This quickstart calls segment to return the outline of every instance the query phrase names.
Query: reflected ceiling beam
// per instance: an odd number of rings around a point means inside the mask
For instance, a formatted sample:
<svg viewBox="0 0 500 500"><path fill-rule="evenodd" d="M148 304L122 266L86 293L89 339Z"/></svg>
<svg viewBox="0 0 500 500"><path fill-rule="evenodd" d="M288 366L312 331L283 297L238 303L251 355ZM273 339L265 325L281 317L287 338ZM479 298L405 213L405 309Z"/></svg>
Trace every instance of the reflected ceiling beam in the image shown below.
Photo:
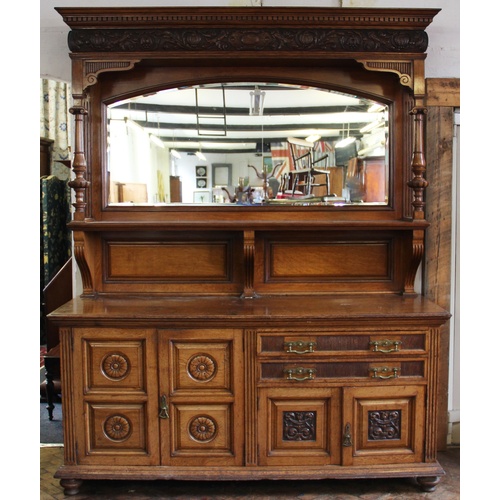
<svg viewBox="0 0 500 500"><path fill-rule="evenodd" d="M291 107L289 106L281 108L275 107L265 107L265 116L283 115L281 116L299 115L332 114L350 112L367 112L369 105L360 105L358 106L330 106L326 107L322 106L318 107ZM139 103L128 103L111 108L132 111L139 111L147 113L182 114L187 114L196 116L196 106L174 105L166 105ZM247 105L246 107L226 107L225 112L227 116L249 116L249 109ZM220 107L199 107L199 112L205 114L219 114L224 113L224 108Z"/></svg>
<svg viewBox="0 0 500 500"><path fill-rule="evenodd" d="M284 132L289 131L309 129L337 129L346 131L347 127L340 123L329 124L321 123L286 123L288 124L265 125L227 125L227 131L238 132L253 132L257 134L264 132L282 131ZM147 121L133 120L144 128L153 128L163 136L162 131L166 131L165 136L171 135L171 130L192 130L196 135L193 140L201 140L197 133L197 125L195 122L191 123L164 123L160 122L159 124L155 121ZM359 130L366 125L366 122L351 122L348 127L351 133L359 134ZM221 131L225 129L221 126L216 124L212 124L203 128L215 131Z"/></svg>

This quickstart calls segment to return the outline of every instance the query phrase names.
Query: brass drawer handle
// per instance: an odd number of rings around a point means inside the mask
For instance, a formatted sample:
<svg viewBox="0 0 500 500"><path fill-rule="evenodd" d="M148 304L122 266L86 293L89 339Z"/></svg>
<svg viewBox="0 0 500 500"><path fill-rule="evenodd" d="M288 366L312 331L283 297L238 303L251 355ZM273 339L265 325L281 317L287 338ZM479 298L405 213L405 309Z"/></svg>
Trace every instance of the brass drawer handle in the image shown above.
<svg viewBox="0 0 500 500"><path fill-rule="evenodd" d="M300 381L311 380L315 378L316 369L308 368L296 367L298 368L285 369L284 371L287 380L293 380Z"/></svg>
<svg viewBox="0 0 500 500"><path fill-rule="evenodd" d="M311 341L309 342L298 340L300 341L295 341L285 342L284 345L285 352L290 353L303 354L307 353L311 353L315 352L316 342Z"/></svg>
<svg viewBox="0 0 500 500"><path fill-rule="evenodd" d="M369 342L370 347L372 347L372 351L375 352L387 353L394 352L399 352L402 342L397 340L391 341L393 340L383 340L379 341L373 341Z"/></svg>
<svg viewBox="0 0 500 500"><path fill-rule="evenodd" d="M387 379L398 378L399 376L400 369L396 367L391 368L387 367L381 367L379 368L373 368L369 369L374 372L373 373L372 378L385 379Z"/></svg>

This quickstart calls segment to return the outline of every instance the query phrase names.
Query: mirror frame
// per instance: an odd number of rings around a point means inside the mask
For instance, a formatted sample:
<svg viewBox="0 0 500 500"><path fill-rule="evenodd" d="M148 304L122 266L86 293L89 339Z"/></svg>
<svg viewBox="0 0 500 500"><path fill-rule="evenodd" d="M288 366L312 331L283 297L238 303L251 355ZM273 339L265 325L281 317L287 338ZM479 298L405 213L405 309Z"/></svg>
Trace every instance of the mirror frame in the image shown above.
<svg viewBox="0 0 500 500"><path fill-rule="evenodd" d="M116 220L116 212L122 211L130 220L164 220L198 224L217 219L218 224L235 220L234 216L207 214L215 209L228 211L228 207L195 208L163 207L156 216L154 208L104 207L102 188L102 133L103 106L107 102L151 90L187 84L261 80L278 81L277 65L290 74L304 68L306 74L287 82L308 84L326 89L333 85L332 76L337 70L345 75L345 89L356 90L356 75L363 73L360 95L372 93L372 98L391 105L394 121L390 126L391 160L392 176L389 196L393 201L388 209L370 209L369 217L361 215L367 210L343 211L345 220L374 219L424 219L425 161L423 140L425 83L424 64L427 37L425 30L439 10L433 9L232 8L145 8L56 8L71 29L68 40L72 61L72 81L76 139L73 169L75 177L70 183L75 192L74 222ZM299 215L303 223L314 218L329 224L332 208L319 207L310 212L312 207L262 207L257 213L254 208L245 212L246 222L254 220L262 225L287 222L290 209ZM395 81L400 91L387 94L381 89ZM168 81L154 81L159 69L169 74ZM320 72L330 72L330 77L317 77ZM147 83L140 79L147 75Z"/></svg>

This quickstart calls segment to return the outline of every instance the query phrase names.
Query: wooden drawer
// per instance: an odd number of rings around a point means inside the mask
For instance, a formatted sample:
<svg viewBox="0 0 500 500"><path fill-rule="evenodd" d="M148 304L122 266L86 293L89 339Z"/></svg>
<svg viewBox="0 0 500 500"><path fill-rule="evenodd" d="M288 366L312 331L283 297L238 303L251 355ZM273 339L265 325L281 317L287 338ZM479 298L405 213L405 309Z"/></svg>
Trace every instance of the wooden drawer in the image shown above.
<svg viewBox="0 0 500 500"><path fill-rule="evenodd" d="M378 331L370 330L347 332L343 331L335 332L309 332L304 330L293 332L263 332L258 334L257 350L259 356L287 357L308 356L316 355L321 356L325 355L329 356L353 354L372 355L376 353L377 355L422 354L427 352L427 332L420 330L400 331L382 330Z"/></svg>
<svg viewBox="0 0 500 500"><path fill-rule="evenodd" d="M260 363L260 382L275 382L280 380L286 383L309 383L313 381L327 381L331 382L338 379L345 383L345 379L358 379L375 382L410 378L424 380L426 376L426 359L416 359L414 360L386 360L382 362L373 360L361 361L306 362L300 363L281 361L272 361Z"/></svg>

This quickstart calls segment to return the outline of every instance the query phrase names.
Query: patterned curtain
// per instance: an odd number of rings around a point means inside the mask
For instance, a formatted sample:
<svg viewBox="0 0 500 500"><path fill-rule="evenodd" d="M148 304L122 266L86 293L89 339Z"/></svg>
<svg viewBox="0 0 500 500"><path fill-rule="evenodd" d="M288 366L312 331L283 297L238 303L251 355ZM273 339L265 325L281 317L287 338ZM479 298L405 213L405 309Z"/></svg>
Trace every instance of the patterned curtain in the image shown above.
<svg viewBox="0 0 500 500"><path fill-rule="evenodd" d="M52 159L51 174L56 176L62 180L70 180L71 170L63 164L58 162L71 160L71 155L70 117L69 110L71 106L71 92L70 85L64 82L42 78L40 80L40 137L53 140L54 141Z"/></svg>
<svg viewBox="0 0 500 500"><path fill-rule="evenodd" d="M54 141L52 146L51 175L41 177L40 182L40 333L40 345L44 344L46 340L46 329L44 307L44 288L67 261L71 256L71 234L67 227L71 217L71 192L68 183L71 178L71 157L70 116L69 112L71 96L70 86L64 82L41 78L40 83L40 137Z"/></svg>

